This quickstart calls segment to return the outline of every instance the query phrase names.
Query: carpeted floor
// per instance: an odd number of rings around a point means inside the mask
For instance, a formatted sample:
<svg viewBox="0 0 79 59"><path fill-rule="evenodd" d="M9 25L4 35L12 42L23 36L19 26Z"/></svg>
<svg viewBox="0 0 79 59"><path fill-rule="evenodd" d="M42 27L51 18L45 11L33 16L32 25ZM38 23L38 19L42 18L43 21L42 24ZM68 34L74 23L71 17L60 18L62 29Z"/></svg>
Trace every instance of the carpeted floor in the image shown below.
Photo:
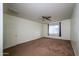
<svg viewBox="0 0 79 59"><path fill-rule="evenodd" d="M74 56L74 54L71 44L69 40L65 40L50 38L46 38L45 37L35 40L24 43L10 48L4 50L4 55L18 56Z"/></svg>

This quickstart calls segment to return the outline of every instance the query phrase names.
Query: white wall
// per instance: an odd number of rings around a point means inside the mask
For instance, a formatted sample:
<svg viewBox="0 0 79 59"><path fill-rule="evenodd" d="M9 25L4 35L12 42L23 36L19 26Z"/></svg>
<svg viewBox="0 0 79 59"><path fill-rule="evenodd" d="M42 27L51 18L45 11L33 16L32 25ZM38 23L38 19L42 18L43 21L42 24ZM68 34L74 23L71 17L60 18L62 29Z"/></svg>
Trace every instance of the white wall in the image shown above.
<svg viewBox="0 0 79 59"><path fill-rule="evenodd" d="M42 36L44 37L48 36L48 24L42 24Z"/></svg>
<svg viewBox="0 0 79 59"><path fill-rule="evenodd" d="M44 24L43 27L43 36L47 37L58 38L68 40L70 40L70 20L72 19L67 19L62 21L61 22L61 37L55 36L48 36L48 24Z"/></svg>
<svg viewBox="0 0 79 59"><path fill-rule="evenodd" d="M19 44L26 42L31 40L36 39L41 37L42 28L42 24L40 23L35 22L25 19L24 19L17 17L6 14L4 14L4 38L3 36L4 40L4 48L6 48Z"/></svg>
<svg viewBox="0 0 79 59"><path fill-rule="evenodd" d="M77 4L74 10L73 16L71 22L71 39L72 45L76 56L77 54L79 57L79 4Z"/></svg>
<svg viewBox="0 0 79 59"><path fill-rule="evenodd" d="M3 47L3 21L2 16L3 18L2 12L2 8L3 10L2 5L0 2L0 57L2 55Z"/></svg>
<svg viewBox="0 0 79 59"><path fill-rule="evenodd" d="M70 40L70 27L71 19L66 19L68 20L61 21L61 36L63 39Z"/></svg>

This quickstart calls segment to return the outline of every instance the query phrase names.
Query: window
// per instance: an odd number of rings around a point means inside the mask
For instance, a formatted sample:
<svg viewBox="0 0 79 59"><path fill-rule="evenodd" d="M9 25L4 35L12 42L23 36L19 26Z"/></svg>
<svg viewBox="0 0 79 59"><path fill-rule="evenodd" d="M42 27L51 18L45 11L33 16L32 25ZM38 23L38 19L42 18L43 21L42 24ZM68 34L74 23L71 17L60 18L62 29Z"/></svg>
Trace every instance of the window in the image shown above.
<svg viewBox="0 0 79 59"><path fill-rule="evenodd" d="M59 21L59 24L50 25L49 23L49 35L61 36L61 23Z"/></svg>
<svg viewBox="0 0 79 59"><path fill-rule="evenodd" d="M58 34L59 32L59 26L57 25L51 25L53 26L49 26L49 34Z"/></svg>

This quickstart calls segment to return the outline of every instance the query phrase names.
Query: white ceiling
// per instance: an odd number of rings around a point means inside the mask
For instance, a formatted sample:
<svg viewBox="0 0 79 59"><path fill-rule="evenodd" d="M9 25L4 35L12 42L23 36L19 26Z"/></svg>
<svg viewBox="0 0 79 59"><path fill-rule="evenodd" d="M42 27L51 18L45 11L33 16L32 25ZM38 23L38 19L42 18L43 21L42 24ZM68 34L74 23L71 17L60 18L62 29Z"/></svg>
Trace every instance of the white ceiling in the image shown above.
<svg viewBox="0 0 79 59"><path fill-rule="evenodd" d="M15 15L18 16L23 17L23 18L32 20L39 21L41 20L41 16L52 16L52 19L50 20L57 20L70 19L72 15L74 6L76 4L72 3L10 3L6 5L8 6L7 7L12 10L17 12L19 14Z"/></svg>

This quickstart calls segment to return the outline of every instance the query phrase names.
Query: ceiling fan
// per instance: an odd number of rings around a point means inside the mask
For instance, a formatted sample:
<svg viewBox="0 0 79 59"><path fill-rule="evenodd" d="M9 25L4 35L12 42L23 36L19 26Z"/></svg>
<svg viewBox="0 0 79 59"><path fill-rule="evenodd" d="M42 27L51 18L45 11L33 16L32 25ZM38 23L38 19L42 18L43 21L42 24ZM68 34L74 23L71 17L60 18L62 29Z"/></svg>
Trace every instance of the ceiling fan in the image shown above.
<svg viewBox="0 0 79 59"><path fill-rule="evenodd" d="M44 20L51 21L51 18L50 20L51 16L42 16L43 22Z"/></svg>

